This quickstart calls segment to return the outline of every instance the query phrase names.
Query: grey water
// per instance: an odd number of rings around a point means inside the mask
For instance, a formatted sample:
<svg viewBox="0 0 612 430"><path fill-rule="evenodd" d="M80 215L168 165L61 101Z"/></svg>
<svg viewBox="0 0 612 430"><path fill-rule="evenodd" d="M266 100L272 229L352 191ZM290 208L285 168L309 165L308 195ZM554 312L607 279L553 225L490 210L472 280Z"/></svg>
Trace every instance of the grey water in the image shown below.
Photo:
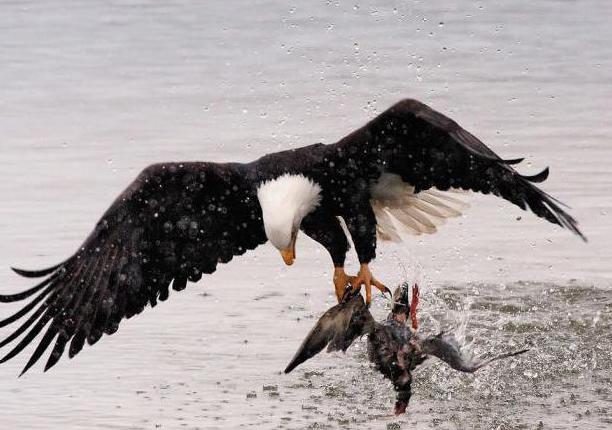
<svg viewBox="0 0 612 430"><path fill-rule="evenodd" d="M318 316L333 303L331 262L319 246L301 235L296 264L288 269L268 244L241 257L155 308L123 323L118 332L44 374L39 367L18 379L25 356L0 366L1 428L37 429L268 428L560 428L603 429L612 427L612 173L612 28L611 1L539 1L278 2L116 1L85 2L65 1L0 1L0 293L11 292L30 286L8 269L12 265L28 268L48 267L72 254L116 195L148 163L170 160L249 161L268 152L339 139L403 97L417 98L452 117L506 158L527 157L521 172L534 173L549 165L552 172L543 189L568 204L589 240L586 244L570 234L492 196L464 195L471 208L430 236L408 237L402 245L380 245L373 272L390 287L404 280L420 282L422 293L421 317L424 331L453 327L463 321L477 353L501 352L507 348L532 348L526 355L490 365L473 375L461 375L432 360L415 373L414 394L406 416L392 417L393 388L367 364L362 342L343 354L321 354L288 376L280 373ZM378 297L372 307L377 318L385 315L385 301ZM349 268L356 271L355 255L351 254Z"/></svg>

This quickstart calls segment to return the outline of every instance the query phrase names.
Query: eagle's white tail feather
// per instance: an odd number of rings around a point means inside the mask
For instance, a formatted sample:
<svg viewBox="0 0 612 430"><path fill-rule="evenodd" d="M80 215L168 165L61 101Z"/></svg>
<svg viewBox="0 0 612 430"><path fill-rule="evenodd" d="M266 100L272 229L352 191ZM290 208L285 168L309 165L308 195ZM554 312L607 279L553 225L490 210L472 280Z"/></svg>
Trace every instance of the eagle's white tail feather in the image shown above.
<svg viewBox="0 0 612 430"><path fill-rule="evenodd" d="M410 234L417 235L421 234L424 227L420 224L412 217L408 214L407 214L402 211L395 211L393 216L403 228L405 232Z"/></svg>
<svg viewBox="0 0 612 430"><path fill-rule="evenodd" d="M388 212L384 207L380 207L375 213L377 223L376 230L377 228L377 233L380 239L386 241L401 242L401 238L398 233L391 217Z"/></svg>
<svg viewBox="0 0 612 430"><path fill-rule="evenodd" d="M425 213L434 217L441 218L443 219L448 217L443 211L439 210L435 205L435 203L429 202L419 197L411 199L412 206L417 209Z"/></svg>
<svg viewBox="0 0 612 430"><path fill-rule="evenodd" d="M426 193L440 200L446 201L447 205L448 204L456 205L458 209L467 209L470 205L455 197L452 195L464 195L468 192L466 190L458 189L450 189L446 191L441 191L435 188L432 188L428 190L427 189Z"/></svg>
<svg viewBox="0 0 612 430"><path fill-rule="evenodd" d="M377 222L377 232L380 240L388 240L396 242L401 240L400 232L418 235L423 233L432 234L437 231L437 227L444 223L447 218L460 216L462 211L470 205L448 194L458 194L464 192L460 190L441 191L434 188L414 194L414 187L401 181L400 177L396 175L384 174L376 185L372 187L372 206Z"/></svg>
<svg viewBox="0 0 612 430"><path fill-rule="evenodd" d="M415 220L419 225L420 233L426 233L431 234L436 232L436 224L431 220L436 218L434 217L428 216L424 213L414 206L406 206L406 207L398 211L411 218Z"/></svg>
<svg viewBox="0 0 612 430"><path fill-rule="evenodd" d="M436 207L440 212L440 216L445 218L461 216L461 211L457 209L450 206L441 199L436 196L430 195L431 190L420 193L419 199L430 204L431 205ZM464 209L466 205L461 202L460 209Z"/></svg>

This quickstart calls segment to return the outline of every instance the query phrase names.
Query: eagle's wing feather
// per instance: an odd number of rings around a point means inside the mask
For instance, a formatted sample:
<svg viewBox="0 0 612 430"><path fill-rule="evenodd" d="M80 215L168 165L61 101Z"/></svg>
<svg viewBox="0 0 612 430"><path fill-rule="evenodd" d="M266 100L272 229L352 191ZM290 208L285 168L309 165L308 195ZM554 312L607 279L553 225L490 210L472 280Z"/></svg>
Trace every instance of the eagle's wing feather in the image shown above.
<svg viewBox="0 0 612 430"><path fill-rule="evenodd" d="M469 205L454 197L450 196L451 191L442 192L433 188L416 193L413 186L403 181L401 177L395 174L383 173L370 190L371 196L371 204L376 218L378 238L382 240L401 241L400 231L415 235L436 233L438 226L443 225L447 218L459 216ZM401 230L396 227L402 226Z"/></svg>
<svg viewBox="0 0 612 430"><path fill-rule="evenodd" d="M413 187L415 195L433 188L444 191L454 188L479 192L486 194L491 193L501 197L524 209L529 209L538 216L568 229L586 240L573 217L563 210L561 203L534 185L545 180L548 175L548 168L534 176L522 176L512 166L522 160L504 160L473 135L449 118L418 101L407 99L394 105L364 126L338 142L337 147L341 154L350 153L351 147L357 146L363 154L368 154L370 176L374 178L386 173L398 175L405 182Z"/></svg>
<svg viewBox="0 0 612 430"><path fill-rule="evenodd" d="M93 345L104 333L111 334L116 331L121 320L140 313L148 305L155 306L158 301L168 299L170 283L175 291L184 289L188 280L198 281L204 273L213 273L218 263L224 263L266 241L261 218L261 211L251 188L245 181L236 165L207 163L171 163L150 166L118 197L77 252L63 263L48 269L36 271L16 270L20 275L28 277L46 277L40 284L21 293L0 296L0 302L10 302L32 298L21 310L0 322L0 327L16 322L32 311L31 315L11 334L0 342L0 347L5 347L25 333L23 337L0 361L5 362L19 353L44 330L44 334L23 371L27 371L53 343L45 370L56 364L69 343L69 357L78 353L86 342Z"/></svg>

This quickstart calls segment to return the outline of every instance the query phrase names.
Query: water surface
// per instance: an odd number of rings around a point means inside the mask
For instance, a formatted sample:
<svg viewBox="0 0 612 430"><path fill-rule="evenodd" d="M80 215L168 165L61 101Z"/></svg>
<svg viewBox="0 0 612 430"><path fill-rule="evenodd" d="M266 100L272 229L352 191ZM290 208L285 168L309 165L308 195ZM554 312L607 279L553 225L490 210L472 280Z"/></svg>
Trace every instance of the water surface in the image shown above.
<svg viewBox="0 0 612 430"><path fill-rule="evenodd" d="M332 304L331 265L323 250L310 240L300 237L297 263L288 270L268 245L237 259L155 309L122 324L120 331L45 375L37 368L18 380L19 358L0 367L3 426L22 428L316 428L352 426L422 428L606 428L612 424L610 383L611 239L612 84L611 3L606 1L462 2L461 7L442 2L324 2L310 6L262 1L212 5L208 2L111 1L91 3L61 0L45 2L2 2L0 18L0 157L3 162L0 174L0 279L4 292L27 287L7 266L45 267L71 255L119 191L148 163L169 160L249 161L268 152L322 141L331 144L404 96L418 98L451 116L505 157L527 156L522 172L534 173L549 164L552 174L543 188L570 205L590 241L585 245L570 234L490 196L465 196L472 208L432 237L412 238L401 246L383 246L372 269L391 286L405 279L421 281L426 330L453 325L470 313L468 331L477 337L475 346L480 352L500 351L509 346L534 348L528 355L496 364L473 375L460 375L433 361L416 372L415 394L405 418L388 418L394 401L391 387L367 365L361 343L344 355L322 355L289 376L279 375L317 316ZM384 300L375 302L374 314L384 316Z"/></svg>

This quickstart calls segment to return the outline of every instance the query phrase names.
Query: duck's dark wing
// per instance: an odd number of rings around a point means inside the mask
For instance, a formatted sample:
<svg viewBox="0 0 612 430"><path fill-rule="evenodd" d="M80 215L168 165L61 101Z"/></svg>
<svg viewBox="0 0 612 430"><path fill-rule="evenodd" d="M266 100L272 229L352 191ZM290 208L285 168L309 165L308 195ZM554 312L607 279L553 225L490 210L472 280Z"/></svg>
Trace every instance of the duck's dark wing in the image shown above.
<svg viewBox="0 0 612 430"><path fill-rule="evenodd" d="M354 154L369 164L361 167L370 170L369 175L374 178L385 172L399 175L403 181L413 186L415 193L434 187L440 190L455 188L497 195L524 209L528 208L538 216L566 228L585 239L575 219L562 209L561 203L534 185L545 180L549 173L548 168L533 176L522 176L511 166L520 163L523 159L503 160L482 142L451 119L418 101L407 99L396 104L361 128L338 142L336 146L343 156Z"/></svg>
<svg viewBox="0 0 612 430"><path fill-rule="evenodd" d="M432 355L447 363L452 368L459 371L472 373L493 361L521 354L529 351L527 349L501 354L488 359L478 358L474 358L463 351L456 338L451 333L442 333L426 338L419 342L422 352L427 355Z"/></svg>
<svg viewBox="0 0 612 430"><path fill-rule="evenodd" d="M368 333L374 328L375 321L367 308L361 294L356 294L346 298L342 302L326 311L305 339L284 372L289 373L297 366L320 352L328 345L328 352L340 350L345 351L356 338Z"/></svg>
<svg viewBox="0 0 612 430"><path fill-rule="evenodd" d="M17 322L23 323L0 343L4 348L25 332L25 335L0 361L5 362L19 353L45 329L44 334L23 371L29 369L52 343L53 347L46 365L45 371L58 361L69 342L69 357L78 353L86 342L93 345L104 333L111 334L116 331L121 320L140 313L147 305L155 306L158 300L165 301L169 294L169 286L178 291L184 289L188 280L197 282L204 273L214 273L217 264L226 262L266 241L261 218L261 211L249 183L244 180L237 165L208 163L156 164L144 170L117 199L107 211L78 251L65 262L45 270L36 271L14 270L25 277L46 277L38 286L18 294L0 295L0 302L29 301L20 311L0 322L0 327Z"/></svg>

